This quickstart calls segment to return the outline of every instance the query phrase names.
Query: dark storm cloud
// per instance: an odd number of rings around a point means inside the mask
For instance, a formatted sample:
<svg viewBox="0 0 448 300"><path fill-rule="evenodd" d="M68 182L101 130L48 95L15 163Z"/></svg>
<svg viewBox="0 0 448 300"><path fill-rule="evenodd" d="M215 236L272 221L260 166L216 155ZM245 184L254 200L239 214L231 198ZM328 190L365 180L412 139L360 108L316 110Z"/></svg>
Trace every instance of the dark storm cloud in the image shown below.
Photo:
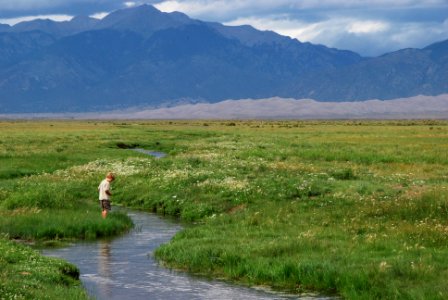
<svg viewBox="0 0 448 300"><path fill-rule="evenodd" d="M0 0L0 18L4 19L9 18L14 18L26 16L39 15L66 14L64 15L89 15L101 12L109 12L126 7L125 3L128 1L120 0ZM143 2L147 3L156 2L158 1L133 1L136 3Z"/></svg>
<svg viewBox="0 0 448 300"><path fill-rule="evenodd" d="M166 12L181 11L194 18L203 20L220 22L230 25L248 24L262 30L270 30L296 38L303 42L309 42L358 52L364 55L372 56L407 47L422 47L441 40L448 39L448 0L283 0L0 0L0 21L8 23L8 18L15 18L14 23L27 16L65 15L65 19L75 15L94 15L144 3L153 4L159 9ZM49 16L55 20L55 16Z"/></svg>

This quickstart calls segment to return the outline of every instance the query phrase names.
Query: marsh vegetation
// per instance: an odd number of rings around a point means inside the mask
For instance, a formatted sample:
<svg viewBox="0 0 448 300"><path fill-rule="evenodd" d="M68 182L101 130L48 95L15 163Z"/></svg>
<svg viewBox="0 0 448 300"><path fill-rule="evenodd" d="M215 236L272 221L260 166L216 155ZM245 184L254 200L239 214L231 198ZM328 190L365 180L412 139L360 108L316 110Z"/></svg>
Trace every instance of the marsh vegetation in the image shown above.
<svg viewBox="0 0 448 300"><path fill-rule="evenodd" d="M173 240L156 251L157 258L167 266L209 276L224 278L248 285L265 285L297 293L312 290L353 299L447 299L448 290L448 122L442 121L319 121L225 121L43 122L0 122L0 230L3 234L1 241L8 253L23 251L23 247L6 240L17 239L45 243L70 239L89 239L119 234L131 226L127 217L117 212L102 223L97 201L96 186L106 172L111 170L117 174L112 203L174 216L193 225L178 233ZM0 290L28 298L13 282L27 278L11 279L8 272L29 272L16 269L18 261L26 267L31 263L21 259L10 261L2 250L0 257L2 266ZM167 153L161 160L127 149L122 145L133 145L145 149ZM62 286L82 292L73 280L68 284L63 280Z"/></svg>

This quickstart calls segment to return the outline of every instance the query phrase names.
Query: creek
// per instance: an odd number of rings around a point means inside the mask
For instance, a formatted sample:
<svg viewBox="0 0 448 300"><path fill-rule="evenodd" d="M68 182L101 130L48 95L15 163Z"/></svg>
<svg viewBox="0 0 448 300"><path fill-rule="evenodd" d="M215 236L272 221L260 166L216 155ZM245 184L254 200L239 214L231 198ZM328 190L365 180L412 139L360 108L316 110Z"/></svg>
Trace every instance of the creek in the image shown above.
<svg viewBox="0 0 448 300"><path fill-rule="evenodd" d="M150 213L127 210L135 225L134 229L122 236L108 240L100 240L92 242L77 242L64 248L46 249L42 250L43 255L62 258L76 265L80 271L80 280L90 296L96 299L161 299L165 300L176 299L285 299L315 299L319 297L281 294L262 289L244 287L217 280L208 280L207 278L195 276L182 272L170 270L160 265L153 257L153 251L163 243L167 243L182 227L176 222Z"/></svg>
<svg viewBox="0 0 448 300"><path fill-rule="evenodd" d="M244 287L217 280L213 280L188 274L184 272L174 271L161 266L153 257L153 253L161 244L166 243L182 228L180 224L172 220L149 213L139 211L125 210L134 222L134 228L125 235L113 239L90 242L78 242L66 247L41 250L43 255L62 258L76 265L80 271L80 280L90 296L98 300L107 299L131 300L142 299L158 299L162 300L195 299L225 300L236 299L330 299L330 298L308 295L294 295L282 294L265 289ZM165 153L136 148L132 150L159 158L165 157Z"/></svg>

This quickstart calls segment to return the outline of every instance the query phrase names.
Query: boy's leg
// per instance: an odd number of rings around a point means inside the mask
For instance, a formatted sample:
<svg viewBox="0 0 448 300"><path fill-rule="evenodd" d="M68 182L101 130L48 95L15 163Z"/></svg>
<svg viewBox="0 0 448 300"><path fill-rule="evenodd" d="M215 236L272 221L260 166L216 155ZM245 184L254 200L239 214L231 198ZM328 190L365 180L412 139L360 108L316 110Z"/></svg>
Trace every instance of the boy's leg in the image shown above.
<svg viewBox="0 0 448 300"><path fill-rule="evenodd" d="M108 212L111 208L110 201L108 200L101 200L102 212L102 217L105 218L107 217Z"/></svg>

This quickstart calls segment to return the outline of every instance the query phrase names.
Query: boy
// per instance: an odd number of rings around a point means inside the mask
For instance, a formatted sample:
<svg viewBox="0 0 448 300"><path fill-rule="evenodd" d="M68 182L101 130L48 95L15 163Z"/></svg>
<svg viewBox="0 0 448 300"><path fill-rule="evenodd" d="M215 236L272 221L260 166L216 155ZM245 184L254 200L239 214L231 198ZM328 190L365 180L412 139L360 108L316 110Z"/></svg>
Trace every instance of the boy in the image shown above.
<svg viewBox="0 0 448 300"><path fill-rule="evenodd" d="M111 210L110 198L112 194L111 193L111 187L110 183L115 179L115 177L113 173L109 172L108 174L107 172L106 178L102 181L98 187L100 204L102 209L102 217L106 219L108 211Z"/></svg>

